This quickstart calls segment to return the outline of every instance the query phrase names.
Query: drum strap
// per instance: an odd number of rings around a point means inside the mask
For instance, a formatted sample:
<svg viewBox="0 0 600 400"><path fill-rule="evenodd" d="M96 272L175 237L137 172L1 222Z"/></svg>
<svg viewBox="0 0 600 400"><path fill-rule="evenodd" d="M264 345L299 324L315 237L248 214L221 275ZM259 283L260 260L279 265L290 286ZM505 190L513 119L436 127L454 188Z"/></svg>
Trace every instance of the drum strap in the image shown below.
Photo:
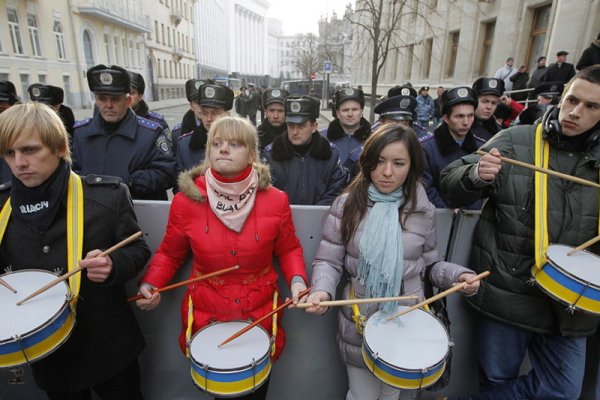
<svg viewBox="0 0 600 400"><path fill-rule="evenodd" d="M272 340L271 355L272 357L275 353L276 347L275 341L277 334L278 327L277 320L277 314L279 313L274 313L272 317ZM273 296L273 310L277 308L278 298L278 292L279 291L275 290Z"/></svg>
<svg viewBox="0 0 600 400"><path fill-rule="evenodd" d="M352 310L353 314L352 318L355 324L356 329L359 334L363 335L364 328L366 323L366 319L364 315L362 315L358 306L355 302L352 306ZM355 292L353 286L351 286L349 291L349 295L350 299L356 299Z"/></svg>
<svg viewBox="0 0 600 400"><path fill-rule="evenodd" d="M535 200L535 223L534 228L535 266L539 271L546 263L546 251L549 245L547 219L547 187L548 175L537 171L534 174ZM543 132L543 124L539 123L536 129L534 151L535 165L539 167L548 168L549 158L549 145L548 141L544 141L542 136Z"/></svg>
<svg viewBox="0 0 600 400"><path fill-rule="evenodd" d="M67 263L68 271L72 270L77 266L77 262L81 259L83 249L84 213L83 187L81 179L78 175L71 171L67 192ZM12 210L9 197L0 212L0 242L2 241L9 221ZM72 297L71 302L71 306L74 311L76 304L80 288L81 274L76 274L68 278Z"/></svg>

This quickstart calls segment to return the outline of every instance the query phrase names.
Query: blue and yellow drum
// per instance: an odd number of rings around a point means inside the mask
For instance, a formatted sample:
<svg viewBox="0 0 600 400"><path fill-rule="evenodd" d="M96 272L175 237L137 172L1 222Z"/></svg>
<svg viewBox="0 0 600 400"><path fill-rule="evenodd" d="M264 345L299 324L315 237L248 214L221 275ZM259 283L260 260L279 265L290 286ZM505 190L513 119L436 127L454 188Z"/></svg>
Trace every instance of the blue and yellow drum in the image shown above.
<svg viewBox="0 0 600 400"><path fill-rule="evenodd" d="M19 306L16 303L46 284L56 279L58 275L42 270L22 270L4 274L0 277L18 292L14 293L5 287L0 285L0 312L3 322L0 326L0 368L7 368L34 361L44 357L51 353L67 340L74 326L75 318L69 305L70 290L66 282L62 282Z"/></svg>
<svg viewBox="0 0 600 400"><path fill-rule="evenodd" d="M364 329L364 334L362 350L363 359L368 369L377 377L384 382L397 388L406 389L418 389L430 386L436 382L442 375L445 369L450 343L447 331L443 324L429 312L418 309L387 322L388 315L378 311L369 318ZM397 313L408 307L399 305Z"/></svg>
<svg viewBox="0 0 600 400"><path fill-rule="evenodd" d="M197 387L211 395L219 397L238 397L254 391L260 387L267 379L271 370L270 350L271 342L269 335L261 326L257 326L220 348L217 346L226 339L247 326L249 322L239 321L219 322L207 326L195 333L188 347L192 365L191 370L192 379Z"/></svg>
<svg viewBox="0 0 600 400"><path fill-rule="evenodd" d="M540 288L555 299L567 305L571 311L579 310L596 315L600 315L600 257L584 250L568 255L574 248L566 245L553 244L548 246L546 254L547 262L539 271L534 265L532 269L532 274Z"/></svg>

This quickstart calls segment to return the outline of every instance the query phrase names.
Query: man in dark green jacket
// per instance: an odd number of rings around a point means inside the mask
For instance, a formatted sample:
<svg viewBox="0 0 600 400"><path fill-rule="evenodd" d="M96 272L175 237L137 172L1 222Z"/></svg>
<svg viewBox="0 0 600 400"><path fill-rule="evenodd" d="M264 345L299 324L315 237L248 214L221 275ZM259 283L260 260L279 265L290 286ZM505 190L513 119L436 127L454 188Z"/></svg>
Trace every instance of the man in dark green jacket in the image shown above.
<svg viewBox="0 0 600 400"><path fill-rule="evenodd" d="M500 155L534 165L536 150L550 148L541 166L595 182L599 180L600 150L600 67L596 66L580 71L569 83L558 107L548 110L539 126L517 126L500 132L481 148L490 154L481 157L473 154L451 163L442 173L441 189L453 203L467 205L480 198L488 198L475 232L470 264L481 270L490 269L492 274L482 284L478 294L467 300L481 313L477 326L477 346L478 358L483 376L480 396L468 398L493 399L577 399L580 395L584 371L586 336L595 333L599 321L597 317L577 311L558 301L533 284L532 272L545 254L543 234L547 235L549 243L576 246L598 235L599 193L598 189L549 176L546 183L531 170L500 162ZM533 367L527 375L519 376L519 368L527 350ZM547 205L547 212L535 217L536 203L541 210Z"/></svg>

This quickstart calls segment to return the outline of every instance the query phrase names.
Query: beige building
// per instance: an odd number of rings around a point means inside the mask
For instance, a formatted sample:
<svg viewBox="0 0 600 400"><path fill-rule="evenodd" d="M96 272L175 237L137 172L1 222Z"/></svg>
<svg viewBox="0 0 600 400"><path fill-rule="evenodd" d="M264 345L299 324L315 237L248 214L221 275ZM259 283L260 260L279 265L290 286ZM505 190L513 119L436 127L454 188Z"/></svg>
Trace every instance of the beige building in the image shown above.
<svg viewBox="0 0 600 400"><path fill-rule="evenodd" d="M149 21L144 15L143 0L67 0L53 1L31 0L0 0L0 80L10 80L15 84L19 96L26 100L28 85L39 82L63 87L65 91L65 103L72 107L91 107L93 99L88 87L85 73L88 68L97 64L117 64L144 75L145 67L144 35L151 32Z"/></svg>
<svg viewBox="0 0 600 400"><path fill-rule="evenodd" d="M547 56L548 64L554 61L556 52L563 49L569 52L568 62L576 64L582 52L600 32L600 0L429 0L425 1L407 0L405 4L404 16L396 26L395 49L391 51L380 75L377 93L383 96L389 87L409 81L416 87L424 85L437 86L471 85L475 79L481 76L493 76L497 69L504 65L507 57L512 56L516 67L522 64L528 65L530 73L535 67L537 58L542 55ZM354 54L361 55L353 60L352 80L354 85L361 84L366 92L371 92L371 52L363 49L372 49L364 32L355 26ZM357 0L356 9L360 9L361 0Z"/></svg>
<svg viewBox="0 0 600 400"><path fill-rule="evenodd" d="M145 36L146 52L146 92L144 96L148 99L159 100L185 97L185 81L196 77L196 51L195 28L194 22L195 18L194 8L197 0L143 0L144 6L143 12L148 15L152 31Z"/></svg>

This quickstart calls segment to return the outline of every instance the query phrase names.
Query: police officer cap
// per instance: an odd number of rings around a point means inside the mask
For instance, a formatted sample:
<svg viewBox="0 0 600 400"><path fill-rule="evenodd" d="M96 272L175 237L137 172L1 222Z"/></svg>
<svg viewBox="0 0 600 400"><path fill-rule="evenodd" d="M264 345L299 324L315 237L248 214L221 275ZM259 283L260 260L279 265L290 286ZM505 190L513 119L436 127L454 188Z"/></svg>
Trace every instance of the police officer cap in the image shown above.
<svg viewBox="0 0 600 400"><path fill-rule="evenodd" d="M101 64L90 68L87 72L87 78L89 87L91 91L97 94L104 94L119 95L128 94L131 89L131 81L128 71L121 67L114 65L108 66Z"/></svg>
<svg viewBox="0 0 600 400"><path fill-rule="evenodd" d="M143 95L145 90L145 82L143 76L140 74L135 72L129 71L130 78L131 82L131 88L136 90L138 93Z"/></svg>
<svg viewBox="0 0 600 400"><path fill-rule="evenodd" d="M450 109L454 106L458 104L472 104L476 109L478 104L477 95L473 89L466 86L461 86L449 89L443 92L441 96L442 108L442 113L447 114Z"/></svg>
<svg viewBox="0 0 600 400"><path fill-rule="evenodd" d="M417 103L416 99L411 96L398 95L387 99L375 107L374 112L382 117L388 118L397 121L407 120L412 122L413 118L413 113L416 109Z"/></svg>
<svg viewBox="0 0 600 400"><path fill-rule="evenodd" d="M186 82L185 87L186 97L189 103L193 101L193 100L197 100L198 90L202 85L207 84L214 84L214 81L210 79L191 79Z"/></svg>
<svg viewBox="0 0 600 400"><path fill-rule="evenodd" d="M318 119L320 114L320 101L310 96L303 96L301 97L288 97L285 101L285 105L286 123L290 123L301 124L312 119Z"/></svg>
<svg viewBox="0 0 600 400"><path fill-rule="evenodd" d="M336 109L340 107L342 103L348 100L353 100L359 103L362 109L365 103L363 90L351 88L347 88L342 88L336 91L335 95L335 99Z"/></svg>
<svg viewBox="0 0 600 400"><path fill-rule="evenodd" d="M285 104L285 98L289 96L289 91L282 89L268 89L262 92L262 102L263 108L272 103L277 103L283 105Z"/></svg>
<svg viewBox="0 0 600 400"><path fill-rule="evenodd" d="M407 96L411 96L415 98L417 97L417 93L415 89L411 87L406 85L402 86L397 85L389 89L387 94L388 98L394 97L400 95Z"/></svg>
<svg viewBox="0 0 600 400"><path fill-rule="evenodd" d="M232 90L226 86L215 84L203 84L198 90L198 103L202 106L214 107L219 108L223 108L227 111L231 110L233 104L234 94Z"/></svg>
<svg viewBox="0 0 600 400"><path fill-rule="evenodd" d="M64 100L64 92L62 88L55 86L36 83L29 86L28 91L31 100L40 102L46 104L54 105L61 104Z"/></svg>
<svg viewBox="0 0 600 400"><path fill-rule="evenodd" d="M556 56L560 57L561 56L567 56L569 53L567 51L561 50L556 53Z"/></svg>
<svg viewBox="0 0 600 400"><path fill-rule="evenodd" d="M534 95L538 96L542 96L550 98L554 98L560 96L564 89L564 84L559 81L551 81L542 83L535 87L534 91Z"/></svg>
<svg viewBox="0 0 600 400"><path fill-rule="evenodd" d="M14 104L20 100L16 93L16 89L13 83L9 81L0 81L0 101L5 102L9 102L10 104Z"/></svg>
<svg viewBox="0 0 600 400"><path fill-rule="evenodd" d="M477 92L477 96L486 95L492 95L500 97L504 94L505 88L504 81L500 79L496 78L491 78L483 77L476 80L473 84L472 88Z"/></svg>

